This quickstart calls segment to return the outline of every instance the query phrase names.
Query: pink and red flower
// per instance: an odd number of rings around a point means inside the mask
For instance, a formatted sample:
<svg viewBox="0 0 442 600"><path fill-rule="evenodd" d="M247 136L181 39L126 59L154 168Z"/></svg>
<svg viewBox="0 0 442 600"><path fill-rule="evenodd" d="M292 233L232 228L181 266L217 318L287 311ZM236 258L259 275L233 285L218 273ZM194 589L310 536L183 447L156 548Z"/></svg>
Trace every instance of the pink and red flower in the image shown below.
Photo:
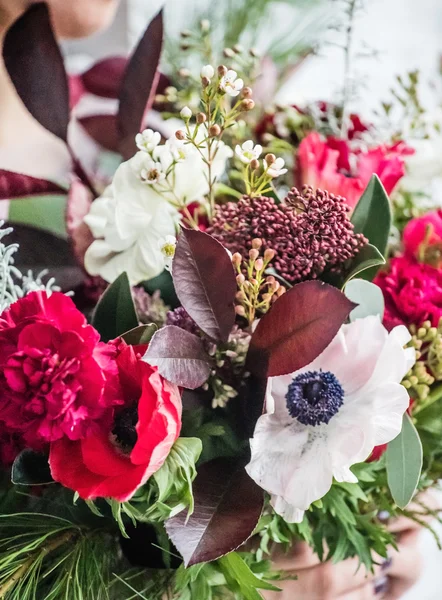
<svg viewBox="0 0 442 600"><path fill-rule="evenodd" d="M416 258L418 261L426 263L437 268L442 267L442 210L435 210L417 218L412 219L405 228L403 234L403 240L405 252L408 256Z"/></svg>
<svg viewBox="0 0 442 600"><path fill-rule="evenodd" d="M118 348L117 364L125 403L117 410L112 424L106 423L98 430L80 441L72 441L65 437L51 444L49 461L53 478L63 485L76 491L83 499L93 499L99 497L110 497L122 502L130 499L137 489L147 481L163 464L180 433L182 405L178 388L161 377L156 368L141 360L147 346L132 347L121 342Z"/></svg>
<svg viewBox="0 0 442 600"><path fill-rule="evenodd" d="M404 324L408 326L412 324L421 325L424 321L429 320L433 326L437 326L442 315L442 271L423 263L418 263L415 259L404 256L392 258L388 270L380 272L374 281L382 290L385 302L384 325L389 331L396 325Z"/></svg>
<svg viewBox="0 0 442 600"><path fill-rule="evenodd" d="M36 291L17 301L0 316L0 417L11 434L15 432L21 435L29 448L40 449L47 443L65 437L75 440L85 436L102 424L103 419L110 418L109 408L121 402L114 346L100 342L98 333L77 309L71 299L61 293L56 292L49 296L43 291Z"/></svg>
<svg viewBox="0 0 442 600"><path fill-rule="evenodd" d="M348 141L331 136L325 139L314 131L301 142L298 152L298 160L299 178L301 183L310 185L314 188L320 188L345 198L350 206L354 208L359 200L372 175L377 174L389 195L405 172L403 156L414 152L403 143L399 142L391 146L379 146L364 152L360 150L352 150Z"/></svg>

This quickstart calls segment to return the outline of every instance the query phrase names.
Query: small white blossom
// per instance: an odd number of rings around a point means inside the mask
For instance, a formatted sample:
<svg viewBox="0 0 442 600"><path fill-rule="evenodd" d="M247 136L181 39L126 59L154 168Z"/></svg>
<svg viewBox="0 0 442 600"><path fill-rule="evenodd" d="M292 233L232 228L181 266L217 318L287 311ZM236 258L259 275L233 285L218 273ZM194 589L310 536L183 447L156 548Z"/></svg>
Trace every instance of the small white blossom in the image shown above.
<svg viewBox="0 0 442 600"><path fill-rule="evenodd" d="M255 147L252 140L248 140L241 145L236 145L235 152L238 156L241 161L245 164L249 164L253 159L258 159L262 152L262 146L258 144Z"/></svg>
<svg viewBox="0 0 442 600"><path fill-rule="evenodd" d="M187 106L186 106L182 108L180 112L180 116L185 120L189 120L192 116L192 112L191 109Z"/></svg>
<svg viewBox="0 0 442 600"><path fill-rule="evenodd" d="M161 139L161 135L159 132L155 132L151 129L147 129L142 132L136 135L135 140L137 146L139 150L147 152L153 151L156 146L160 143Z"/></svg>
<svg viewBox="0 0 442 600"><path fill-rule="evenodd" d="M226 93L230 96L234 97L238 96L240 92L244 85L243 80L237 77L237 73L233 70L228 70L225 76L222 77L219 86L222 91Z"/></svg>
<svg viewBox="0 0 442 600"><path fill-rule="evenodd" d="M186 146L183 140L179 140L174 136L167 140L165 145L168 149L172 155L173 159L178 162L184 161L187 157L189 153L190 146Z"/></svg>
<svg viewBox="0 0 442 600"><path fill-rule="evenodd" d="M208 64L208 65L203 66L200 73L201 78L206 78L210 81L213 77L215 73L215 71L212 65Z"/></svg>
<svg viewBox="0 0 442 600"><path fill-rule="evenodd" d="M158 246L165 260L165 268L170 271L172 266L172 261L175 254L176 247L177 241L176 236L168 235L158 241Z"/></svg>
<svg viewBox="0 0 442 600"><path fill-rule="evenodd" d="M285 161L281 158L277 158L266 170L267 174L273 178L275 178L284 174L287 173L287 168L284 168Z"/></svg>
<svg viewBox="0 0 442 600"><path fill-rule="evenodd" d="M164 165L160 162L154 159L142 152L138 152L129 163L131 167L138 177L140 179L145 183L152 185L164 180L166 176ZM159 147L154 149L154 158L156 154Z"/></svg>

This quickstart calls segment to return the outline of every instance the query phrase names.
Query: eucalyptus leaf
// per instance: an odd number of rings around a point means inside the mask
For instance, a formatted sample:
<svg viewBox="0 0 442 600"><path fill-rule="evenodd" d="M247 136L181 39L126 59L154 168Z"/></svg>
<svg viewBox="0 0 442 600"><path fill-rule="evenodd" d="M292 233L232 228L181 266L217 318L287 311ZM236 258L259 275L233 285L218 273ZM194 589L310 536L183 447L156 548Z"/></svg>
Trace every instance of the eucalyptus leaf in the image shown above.
<svg viewBox="0 0 442 600"><path fill-rule="evenodd" d="M423 456L422 444L418 433L407 412L403 418L403 423L401 433L392 441L388 445L386 456L387 475L389 487L394 500L401 509L405 508L413 498L419 481L422 468Z"/></svg>
<svg viewBox="0 0 442 600"><path fill-rule="evenodd" d="M368 281L361 279L352 279L346 284L344 292L347 297L358 306L351 311L350 316L350 322L360 318L376 315L382 320L385 307L385 303L381 289L376 285Z"/></svg>
<svg viewBox="0 0 442 600"><path fill-rule="evenodd" d="M139 324L132 296L129 280L126 272L124 272L109 286L101 297L95 309L92 319L93 326L97 329L100 334L102 341L106 342L115 338L137 327Z"/></svg>

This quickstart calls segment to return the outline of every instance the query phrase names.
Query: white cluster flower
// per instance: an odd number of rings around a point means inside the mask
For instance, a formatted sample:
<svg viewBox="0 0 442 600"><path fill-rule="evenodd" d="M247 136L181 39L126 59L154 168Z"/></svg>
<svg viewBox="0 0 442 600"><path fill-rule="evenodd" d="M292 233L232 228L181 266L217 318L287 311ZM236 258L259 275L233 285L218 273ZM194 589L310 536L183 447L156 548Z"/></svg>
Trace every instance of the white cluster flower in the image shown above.
<svg viewBox="0 0 442 600"><path fill-rule="evenodd" d="M221 78L219 86L221 90L230 96L234 97L238 96L244 85L243 79L237 78L237 73L233 70L228 70L226 74Z"/></svg>
<svg viewBox="0 0 442 600"><path fill-rule="evenodd" d="M273 178L275 178L287 173L287 168L284 168L285 163L284 159L280 158L277 158L271 165L267 167L266 172L267 174Z"/></svg>
<svg viewBox="0 0 442 600"><path fill-rule="evenodd" d="M175 254L176 247L177 241L176 236L168 235L158 241L158 246L165 260L165 268L169 271L171 271L173 258Z"/></svg>
<svg viewBox="0 0 442 600"><path fill-rule="evenodd" d="M181 118L185 120L185 121L189 120L192 116L192 112L190 108L187 106L185 106L181 109L180 114Z"/></svg>
<svg viewBox="0 0 442 600"><path fill-rule="evenodd" d="M236 145L235 152L241 161L245 164L250 164L251 161L259 158L262 152L262 146L258 144L255 146L252 140L248 140L241 145Z"/></svg>
<svg viewBox="0 0 442 600"><path fill-rule="evenodd" d="M204 66L203 66L201 70L200 75L202 79L204 78L208 80L210 82L213 77L214 77L215 71L213 66L209 64Z"/></svg>
<svg viewBox="0 0 442 600"><path fill-rule="evenodd" d="M161 140L161 135L159 132L155 132L151 129L147 129L142 132L136 135L135 140L137 146L139 150L147 152L151 152L157 147Z"/></svg>
<svg viewBox="0 0 442 600"><path fill-rule="evenodd" d="M173 158L177 162L181 162L185 160L189 155L190 146L186 146L183 140L179 140L174 136L167 140L165 146L170 152Z"/></svg>

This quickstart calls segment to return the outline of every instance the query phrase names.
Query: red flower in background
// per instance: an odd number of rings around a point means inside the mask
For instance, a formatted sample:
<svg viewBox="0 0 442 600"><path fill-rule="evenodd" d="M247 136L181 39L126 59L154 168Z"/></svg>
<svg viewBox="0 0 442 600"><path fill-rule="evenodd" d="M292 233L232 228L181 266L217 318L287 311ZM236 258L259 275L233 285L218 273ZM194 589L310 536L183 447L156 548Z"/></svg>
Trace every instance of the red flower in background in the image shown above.
<svg viewBox="0 0 442 600"><path fill-rule="evenodd" d="M420 325L427 320L431 321L433 326L437 326L442 315L442 271L438 270L427 264L419 263L414 259L403 256L391 259L388 270L380 272L373 282L380 287L383 293L385 302L384 325L389 331L396 325L404 324L408 326L412 324Z"/></svg>
<svg viewBox="0 0 442 600"><path fill-rule="evenodd" d="M437 210L428 213L420 217L412 219L405 228L403 234L403 241L406 254L439 269L442 265L442 210Z"/></svg>
<svg viewBox="0 0 442 600"><path fill-rule="evenodd" d="M310 185L315 188L325 189L331 193L345 197L349 205L354 208L359 200L372 175L377 174L389 195L405 172L403 156L414 152L401 142L390 146L379 146L364 152L360 150L352 150L347 141L331 136L325 139L314 131L301 142L298 152L298 162L299 178L301 183Z"/></svg>
<svg viewBox="0 0 442 600"><path fill-rule="evenodd" d="M49 296L43 290L31 293L16 302L0 316L0 417L11 434L15 432L22 436L29 448L40 449L47 443L65 436L74 440L83 437L95 429L109 416L109 408L120 402L120 396L115 357L115 347L100 342L98 333L77 309L71 299L61 293L56 292Z"/></svg>
<svg viewBox="0 0 442 600"><path fill-rule="evenodd" d="M51 444L49 461L53 478L66 487L73 489L84 499L93 499L99 497L110 497L122 502L130 499L137 489L147 481L163 464L180 433L182 405L178 388L161 377L156 368L142 361L146 346L128 346L121 341L117 361L124 398L124 405L116 412L113 424L104 423L100 430L79 441L74 441L64 438Z"/></svg>

